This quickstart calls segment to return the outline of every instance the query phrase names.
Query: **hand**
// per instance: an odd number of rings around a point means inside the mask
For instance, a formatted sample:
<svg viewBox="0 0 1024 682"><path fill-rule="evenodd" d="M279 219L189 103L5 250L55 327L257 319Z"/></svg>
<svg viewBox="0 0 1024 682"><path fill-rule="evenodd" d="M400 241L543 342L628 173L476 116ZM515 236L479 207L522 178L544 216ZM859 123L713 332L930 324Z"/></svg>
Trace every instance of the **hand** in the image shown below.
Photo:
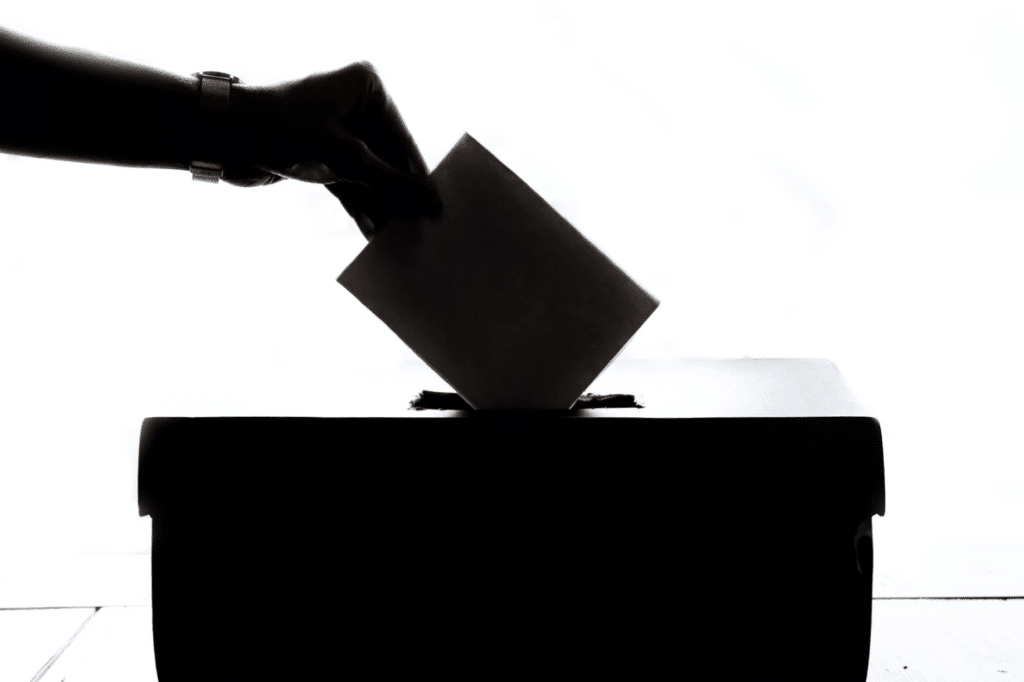
<svg viewBox="0 0 1024 682"><path fill-rule="evenodd" d="M263 88L238 86L239 150L233 163L225 163L224 181L241 186L272 184L286 178L322 184L337 197L368 239L396 215L434 215L442 204L429 178L426 164L375 70L368 62L359 62L330 73L313 74L305 78ZM232 110L237 105L233 91Z"/></svg>

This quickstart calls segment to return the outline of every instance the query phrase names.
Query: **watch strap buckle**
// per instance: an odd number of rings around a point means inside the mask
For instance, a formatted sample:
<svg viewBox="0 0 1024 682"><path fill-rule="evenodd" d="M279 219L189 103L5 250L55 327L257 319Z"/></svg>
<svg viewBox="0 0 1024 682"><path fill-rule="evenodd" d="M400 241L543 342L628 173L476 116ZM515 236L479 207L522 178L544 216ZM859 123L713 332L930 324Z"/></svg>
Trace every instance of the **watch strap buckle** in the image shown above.
<svg viewBox="0 0 1024 682"><path fill-rule="evenodd" d="M223 176L223 167L219 164L200 161L193 161L190 167L194 181L199 181L217 184Z"/></svg>

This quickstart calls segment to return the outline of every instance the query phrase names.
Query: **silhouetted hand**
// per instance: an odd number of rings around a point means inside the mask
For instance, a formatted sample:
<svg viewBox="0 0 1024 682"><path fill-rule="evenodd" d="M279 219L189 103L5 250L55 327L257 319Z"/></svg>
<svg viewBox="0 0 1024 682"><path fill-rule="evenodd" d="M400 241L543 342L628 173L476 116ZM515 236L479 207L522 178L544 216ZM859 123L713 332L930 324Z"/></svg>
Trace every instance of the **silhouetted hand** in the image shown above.
<svg viewBox="0 0 1024 682"><path fill-rule="evenodd" d="M367 61L271 86L234 85L231 89L226 127L198 115L199 80L83 50L52 44L0 27L0 70L5 104L0 132L0 152L45 158L136 167L188 170L199 155L223 166L223 179L233 185L249 187L273 184L287 178L322 184L338 198L368 239L394 216L435 214L441 207L423 159L375 70Z"/></svg>
<svg viewBox="0 0 1024 682"><path fill-rule="evenodd" d="M235 163L225 163L224 181L241 186L267 185L288 178L325 185L351 215L367 239L395 215L433 215L441 208L441 202L428 176L427 165L373 67L368 62L359 62L329 73L321 73L272 86L245 88L238 100L241 131ZM232 110L237 101L232 94Z"/></svg>

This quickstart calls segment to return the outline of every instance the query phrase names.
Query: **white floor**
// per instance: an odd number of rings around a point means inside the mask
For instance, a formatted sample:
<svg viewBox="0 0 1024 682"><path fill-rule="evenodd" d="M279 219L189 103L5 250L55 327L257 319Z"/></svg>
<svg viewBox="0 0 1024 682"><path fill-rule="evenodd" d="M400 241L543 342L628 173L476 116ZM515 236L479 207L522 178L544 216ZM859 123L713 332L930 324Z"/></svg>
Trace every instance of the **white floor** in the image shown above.
<svg viewBox="0 0 1024 682"><path fill-rule="evenodd" d="M867 682L895 680L969 682L985 680L1024 681L1024 600L878 600L874 601L871 658ZM152 642L151 607L106 607L99 609L0 610L0 680L16 682L157 682Z"/></svg>

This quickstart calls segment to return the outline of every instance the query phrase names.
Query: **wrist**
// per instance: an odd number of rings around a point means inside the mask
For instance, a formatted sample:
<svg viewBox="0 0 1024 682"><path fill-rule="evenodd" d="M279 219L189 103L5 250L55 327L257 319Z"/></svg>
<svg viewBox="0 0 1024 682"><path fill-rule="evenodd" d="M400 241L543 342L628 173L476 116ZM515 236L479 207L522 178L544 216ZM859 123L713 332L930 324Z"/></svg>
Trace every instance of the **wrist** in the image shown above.
<svg viewBox="0 0 1024 682"><path fill-rule="evenodd" d="M257 166L266 162L264 148L273 137L279 115L279 96L273 86L260 86L236 84L232 88L230 108L228 114L228 129L223 140L222 155L224 165L234 165Z"/></svg>

